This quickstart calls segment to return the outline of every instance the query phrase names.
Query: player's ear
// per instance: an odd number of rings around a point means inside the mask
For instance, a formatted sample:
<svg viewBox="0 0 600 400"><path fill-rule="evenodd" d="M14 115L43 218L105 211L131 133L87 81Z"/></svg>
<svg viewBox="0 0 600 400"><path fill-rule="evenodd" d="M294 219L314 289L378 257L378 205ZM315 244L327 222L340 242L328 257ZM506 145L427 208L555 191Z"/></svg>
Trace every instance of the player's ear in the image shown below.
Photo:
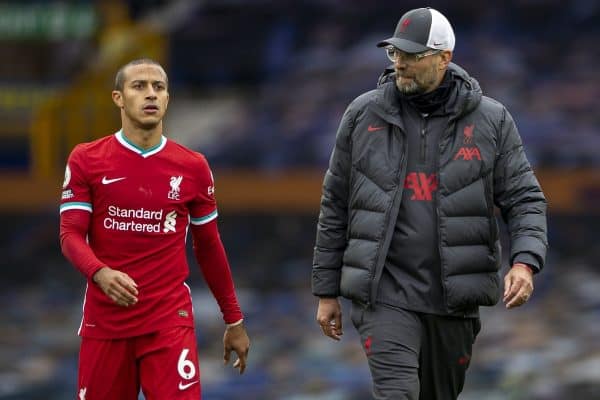
<svg viewBox="0 0 600 400"><path fill-rule="evenodd" d="M445 70L448 66L452 59L453 54L450 50L445 50L440 53L441 58L440 59L440 70Z"/></svg>
<svg viewBox="0 0 600 400"><path fill-rule="evenodd" d="M118 90L113 90L112 93L112 97L113 101L117 107L122 108L123 108L123 103L122 92Z"/></svg>

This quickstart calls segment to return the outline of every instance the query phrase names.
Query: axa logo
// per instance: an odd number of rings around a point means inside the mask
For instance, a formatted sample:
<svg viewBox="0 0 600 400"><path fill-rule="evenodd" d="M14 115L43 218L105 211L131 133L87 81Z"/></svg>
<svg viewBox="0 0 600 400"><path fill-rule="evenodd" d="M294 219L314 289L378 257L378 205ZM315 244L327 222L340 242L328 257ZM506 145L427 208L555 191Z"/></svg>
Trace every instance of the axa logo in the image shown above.
<svg viewBox="0 0 600 400"><path fill-rule="evenodd" d="M436 173L427 174L422 172L411 172L407 174L404 185L404 188L414 191L410 199L418 201L432 201L433 197L433 193L438 189L438 181Z"/></svg>
<svg viewBox="0 0 600 400"><path fill-rule="evenodd" d="M468 161L475 159L478 160L482 160L481 155L479 150L473 143L475 124L468 124L463 129L463 143L465 146L461 147L455 155L453 159L455 160L460 159Z"/></svg>
<svg viewBox="0 0 600 400"><path fill-rule="evenodd" d="M183 177L181 176L171 176L170 181L170 185L171 189L168 193L167 197L172 200L179 200L180 198L180 187Z"/></svg>
<svg viewBox="0 0 600 400"><path fill-rule="evenodd" d="M177 212L173 210L167 214L166 215L163 230L164 233L172 232L176 232L176 224Z"/></svg>
<svg viewBox="0 0 600 400"><path fill-rule="evenodd" d="M461 147L454 157L454 160L461 158L464 160L469 161L474 159L481 160L481 155L478 148L476 147Z"/></svg>

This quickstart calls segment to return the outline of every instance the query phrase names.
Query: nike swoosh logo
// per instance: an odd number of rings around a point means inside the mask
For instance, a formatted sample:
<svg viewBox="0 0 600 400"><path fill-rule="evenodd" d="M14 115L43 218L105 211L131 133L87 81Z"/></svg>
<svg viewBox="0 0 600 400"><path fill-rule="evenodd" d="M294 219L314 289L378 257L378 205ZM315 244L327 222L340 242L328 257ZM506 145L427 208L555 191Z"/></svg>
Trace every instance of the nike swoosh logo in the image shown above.
<svg viewBox="0 0 600 400"><path fill-rule="evenodd" d="M371 132L372 132L384 129L386 127L384 126L378 127L374 127L370 125L368 127L368 131Z"/></svg>
<svg viewBox="0 0 600 400"><path fill-rule="evenodd" d="M109 184L120 181L126 179L126 177L123 177L111 179L107 179L107 178L105 175L102 180L102 184L106 185Z"/></svg>
<svg viewBox="0 0 600 400"><path fill-rule="evenodd" d="M197 381L199 380L190 383L184 384L182 383L184 382L180 382L178 387L180 388L178 389L182 391L187 389L200 381Z"/></svg>

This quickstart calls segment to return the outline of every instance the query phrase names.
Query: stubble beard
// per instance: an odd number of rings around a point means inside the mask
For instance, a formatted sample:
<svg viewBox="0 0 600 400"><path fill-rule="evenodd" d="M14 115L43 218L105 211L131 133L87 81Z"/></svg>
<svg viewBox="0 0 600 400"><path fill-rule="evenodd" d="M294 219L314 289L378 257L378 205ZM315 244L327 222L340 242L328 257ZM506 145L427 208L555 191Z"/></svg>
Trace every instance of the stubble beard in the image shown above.
<svg viewBox="0 0 600 400"><path fill-rule="evenodd" d="M401 78L398 74L396 81L396 85L401 94L406 95L415 95L422 94L428 91L435 83L437 78L436 73L436 68L434 64L428 70L424 71L421 77L416 76L411 79L408 83L402 83Z"/></svg>
<svg viewBox="0 0 600 400"><path fill-rule="evenodd" d="M417 80L413 80L408 83L403 83L401 82L401 78L397 78L396 84L400 92L404 95L413 95L420 94L424 91L422 87L415 81Z"/></svg>

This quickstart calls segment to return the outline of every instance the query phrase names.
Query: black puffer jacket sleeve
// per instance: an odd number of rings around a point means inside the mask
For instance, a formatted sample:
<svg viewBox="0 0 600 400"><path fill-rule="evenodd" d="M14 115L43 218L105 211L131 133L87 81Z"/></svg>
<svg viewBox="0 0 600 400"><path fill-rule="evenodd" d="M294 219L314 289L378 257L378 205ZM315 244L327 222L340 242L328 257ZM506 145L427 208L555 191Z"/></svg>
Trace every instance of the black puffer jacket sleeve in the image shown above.
<svg viewBox="0 0 600 400"><path fill-rule="evenodd" d="M494 180L494 197L495 203L500 209L504 220L507 224L510 236L511 252L510 259L511 265L519 254L527 253L534 256L538 263L532 267L542 270L545 261L547 246L546 200L536 177L525 154L521 139L511 115L504 109L500 127L499 150L496 160Z"/></svg>
<svg viewBox="0 0 600 400"><path fill-rule="evenodd" d="M314 251L312 274L312 291L314 295L325 297L335 297L339 295L340 279L343 255L347 242L348 202L351 165L351 144L350 137L354 122L350 105L343 116L336 137L336 142L330 159L329 166L324 178L320 210L317 229L316 243Z"/></svg>

